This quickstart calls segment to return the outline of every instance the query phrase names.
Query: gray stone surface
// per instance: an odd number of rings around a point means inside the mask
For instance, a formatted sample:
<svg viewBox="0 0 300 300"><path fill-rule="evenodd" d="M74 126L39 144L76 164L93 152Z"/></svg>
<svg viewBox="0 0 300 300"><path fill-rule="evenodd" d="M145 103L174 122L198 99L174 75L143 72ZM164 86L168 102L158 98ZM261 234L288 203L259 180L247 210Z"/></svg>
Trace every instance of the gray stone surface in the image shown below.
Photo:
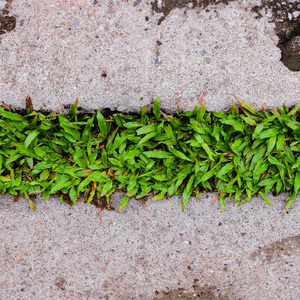
<svg viewBox="0 0 300 300"><path fill-rule="evenodd" d="M260 109L265 102L270 109L285 102L289 107L299 102L300 86L300 72L291 72L282 63L273 24L268 23L271 11L261 12L263 17L257 20L251 8L262 1L229 1L228 5L209 6L205 8L175 8L157 25L162 15L151 10L151 1L35 1L12 0L9 15L16 17L16 29L0 36L0 99L14 108L23 108L26 95L30 93L37 110L56 110L61 105L69 106L78 96L80 108L90 111L105 108L127 112L134 111L160 97L162 107L168 112L175 112L178 101L183 109L192 109L198 102L199 95L203 92L209 111L229 108L228 99L234 100L232 93ZM275 198L270 196L272 206L268 207L258 197L240 208L228 203L223 214L217 204L210 205L213 195L209 194L199 203L192 199L182 214L179 196L157 202L148 199L146 212L138 201L131 200L122 213L101 211L102 223L100 227L96 207L79 202L76 207L70 207L54 198L37 201L37 212L32 212L24 198L13 204L7 196L0 197L0 299L175 299L164 295L162 291L176 293L180 287L183 295L200 299L274 299L294 300L300 298L299 278L300 262L299 196L288 214L284 214L284 195ZM118 207L122 196L118 193L111 201ZM6 1L0 0L0 10L4 7Z"/></svg>
<svg viewBox="0 0 300 300"><path fill-rule="evenodd" d="M157 13L152 10L151 1L33 1L14 0L11 5L10 13L16 15L17 23L15 30L1 36L0 51L0 98L15 108L24 108L24 100L27 94L31 94L36 109L55 110L61 105L71 104L79 96L79 106L86 110L108 108L121 111L136 111L160 96L162 107L168 112L176 110L178 100L182 109L193 109L198 102L199 94L204 91L209 110L225 109L229 107L227 99L233 99L232 93L260 109L265 102L271 109L280 105L284 101L293 106L299 101L300 72L291 72L280 61L281 53L277 46L278 39L268 18L263 10L261 19L256 19L257 14L250 9L261 1L236 1L204 8L174 8L159 25L157 25L162 13Z"/></svg>
<svg viewBox="0 0 300 300"><path fill-rule="evenodd" d="M37 212L32 212L25 199L21 198L17 203L13 203L6 197L0 197L0 281L1 299L151 299L163 297L163 291L170 291L182 288L196 299L238 299L246 300L263 299L274 299L295 300L300 298L299 277L300 264L299 197L288 214L284 214L284 195L275 198L270 195L271 206L266 206L262 199L255 198L249 203L239 207L234 205L229 201L223 214L217 203L211 205L214 194L203 195L200 204L194 198L187 204L185 213L181 212L180 197L174 197L169 200L153 201L149 198L146 212L138 201L132 199L121 214L111 211L101 211L102 223L100 227L96 207L81 202L75 207L70 207L54 198L37 201ZM213 292L210 298L204 298L194 290L193 285L205 291L210 288ZM118 194L111 199L115 206L119 206L122 196Z"/></svg>

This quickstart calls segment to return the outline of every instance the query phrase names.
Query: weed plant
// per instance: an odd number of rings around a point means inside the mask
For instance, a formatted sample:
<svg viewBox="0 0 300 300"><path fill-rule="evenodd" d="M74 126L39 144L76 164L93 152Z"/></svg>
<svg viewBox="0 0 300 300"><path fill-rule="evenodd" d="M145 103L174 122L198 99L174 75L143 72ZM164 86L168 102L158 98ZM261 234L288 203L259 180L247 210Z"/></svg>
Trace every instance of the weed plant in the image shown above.
<svg viewBox="0 0 300 300"><path fill-rule="evenodd" d="M292 205L300 188L300 147L299 104L289 111L285 105L276 110L264 111L257 111L248 104L238 99L240 104L239 110L234 104L228 113L220 112L207 112L204 100L192 111L178 111L174 116L163 113L160 109L158 98L154 101L152 114L146 114L148 106L142 108L138 115L114 114L106 119L99 110L93 115L77 114L77 99L66 115L55 113L43 114L33 110L31 99L26 97L26 115L15 114L5 103L0 109L0 192L12 194L16 201L22 194L26 197L32 209L35 209L33 198L40 193L46 199L53 194L60 194L60 199L69 198L75 205L78 198L82 197L87 203L100 200L108 205L110 196L117 191L125 192L119 211L125 207L130 197L141 199L151 195L157 200L174 195L182 194L182 210L193 193L200 201L200 193L208 191L217 192L221 208L225 209L225 199L234 196L235 203L242 204L248 202L252 196L259 194L268 206L270 202L265 194L271 191L276 195L284 191L290 192L286 202L286 210Z"/></svg>

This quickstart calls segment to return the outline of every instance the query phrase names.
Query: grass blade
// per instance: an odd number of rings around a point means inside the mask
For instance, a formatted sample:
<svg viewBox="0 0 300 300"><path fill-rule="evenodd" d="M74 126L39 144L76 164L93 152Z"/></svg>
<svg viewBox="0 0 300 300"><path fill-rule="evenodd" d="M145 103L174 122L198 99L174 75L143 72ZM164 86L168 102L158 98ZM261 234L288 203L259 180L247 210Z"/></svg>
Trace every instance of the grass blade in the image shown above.
<svg viewBox="0 0 300 300"><path fill-rule="evenodd" d="M28 148L31 143L40 133L40 131L38 130L34 130L30 133L29 133L24 142L24 147L27 148Z"/></svg>

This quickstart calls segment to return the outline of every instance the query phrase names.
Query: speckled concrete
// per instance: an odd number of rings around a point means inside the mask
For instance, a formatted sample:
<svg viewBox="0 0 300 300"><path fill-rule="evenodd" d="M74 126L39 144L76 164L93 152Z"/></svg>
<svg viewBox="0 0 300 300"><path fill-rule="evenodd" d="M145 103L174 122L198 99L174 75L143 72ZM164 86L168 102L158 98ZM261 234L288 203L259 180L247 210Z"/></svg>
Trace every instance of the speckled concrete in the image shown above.
<svg viewBox="0 0 300 300"><path fill-rule="evenodd" d="M61 104L70 105L79 96L79 107L89 111L106 108L122 111L136 111L160 96L162 107L168 112L175 111L178 100L182 109L193 109L198 102L199 95L204 92L209 110L225 109L229 107L228 98L233 99L232 93L260 109L265 102L272 109L285 101L292 106L299 101L300 72L292 72L280 62L281 52L277 46L278 38L275 33L268 11L261 11L262 18L256 19L257 14L250 10L262 1L229 1L228 5L210 5L203 9L198 7L191 9L192 2L180 8L173 9L158 26L162 14L152 10L152 1L93 1L89 0L71 1L28 1L12 0L10 12L17 20L15 30L1 35L0 52L0 99L15 108L24 108L24 99L29 92L37 109L56 110Z"/></svg>
<svg viewBox="0 0 300 300"><path fill-rule="evenodd" d="M134 111L160 97L162 106L167 112L174 112L179 101L182 109L192 109L196 104L202 91L209 110L225 109L229 106L227 100L233 94L259 108L266 102L269 108L280 106L284 100L289 107L299 102L300 86L300 72L289 71L280 61L280 51L277 45L278 39L269 20L270 11L262 12L263 17L257 20L251 8L262 1L229 1L228 5L209 6L205 9L184 7L173 9L158 26L161 14L151 11L151 1L53 1L28 1L12 0L9 14L16 16L16 29L0 36L0 99L14 108L24 108L24 99L29 92L36 109L55 110L61 105L69 106L78 96L80 108L91 111L99 107L122 111ZM32 212L24 198L13 204L6 195L0 199L0 299L166 299L163 292L179 290L200 300L207 289L214 292L210 299L274 299L294 300L300 298L299 278L300 262L299 196L289 214L284 214L284 197L270 197L273 206L268 207L259 198L239 208L228 204L223 214L217 204L209 205L214 195L207 195L198 204L193 198L182 213L179 198L154 202L149 198L146 212L139 202L132 200L121 214L107 211L101 212L102 224L100 228L96 208L79 202L76 207L70 207L54 198L37 202L37 212ZM117 208L121 198L119 194L111 199ZM0 11L4 6L6 1L0 0Z"/></svg>
<svg viewBox="0 0 300 300"><path fill-rule="evenodd" d="M200 204L194 198L187 204L186 213L181 213L180 197L155 202L149 199L146 212L138 201L132 199L121 214L111 211L101 211L102 223L100 228L96 207L79 202L76 207L70 207L57 199L41 200L37 201L37 211L33 213L23 197L16 203L11 203L7 197L0 197L0 289L1 299L151 299L163 297L163 292L183 288L187 293L194 293L196 286L211 288L214 292L215 297L209 299L239 299L245 300L264 299L274 299L295 300L300 298L299 278L300 274L300 230L299 217L300 213L299 196L289 214L284 213L283 196L275 198L270 195L271 206L267 208L262 199L255 198L248 204L238 207L229 202L223 214L217 203L210 205L214 195L203 195ZM122 195L119 194L111 200L117 208L120 203ZM195 295L195 299L208 299Z"/></svg>

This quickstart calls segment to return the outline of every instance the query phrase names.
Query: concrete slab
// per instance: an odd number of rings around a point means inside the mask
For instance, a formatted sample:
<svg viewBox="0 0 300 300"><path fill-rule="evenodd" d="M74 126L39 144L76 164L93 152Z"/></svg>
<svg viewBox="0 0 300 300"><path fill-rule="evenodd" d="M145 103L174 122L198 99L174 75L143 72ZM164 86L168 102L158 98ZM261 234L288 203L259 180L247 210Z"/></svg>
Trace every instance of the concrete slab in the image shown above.
<svg viewBox="0 0 300 300"><path fill-rule="evenodd" d="M70 207L54 198L37 201L37 212L32 212L24 198L13 204L7 197L0 197L0 283L1 299L211 299L240 299L244 300L265 299L275 299L294 300L300 297L299 277L300 261L299 196L289 214L284 213L284 195L275 198L270 195L271 206L267 208L262 199L255 198L248 204L238 207L229 202L223 214L217 203L211 205L214 194L203 195L200 204L194 198L187 204L185 213L181 212L180 197L174 197L169 200L153 201L149 198L146 212L138 201L132 199L121 214L107 210L101 212L102 222L100 227L96 207L79 202L77 206ZM123 195L118 194L111 200L117 208Z"/></svg>
<svg viewBox="0 0 300 300"><path fill-rule="evenodd" d="M281 52L277 46L278 40L274 28L274 23L270 23L270 9L264 11L260 10L261 18L256 18L259 13L250 10L262 1L143 1L53 1L30 1L10 0L6 3L10 14L16 17L16 26L14 30L1 35L0 54L0 99L15 108L24 108L24 98L30 93L36 109L56 110L60 104L69 105L79 96L79 106L86 110L91 110L108 108L125 112L136 111L156 98L160 97L163 108L169 112L174 111L179 100L182 109L192 109L197 104L200 93L204 91L209 110L226 109L229 105L227 100L233 94L259 108L265 103L271 108L278 107L284 100L289 106L299 102L300 72L292 72L280 62ZM298 20L297 7L293 6L294 11L293 20ZM229 3L216 5L220 2Z"/></svg>

